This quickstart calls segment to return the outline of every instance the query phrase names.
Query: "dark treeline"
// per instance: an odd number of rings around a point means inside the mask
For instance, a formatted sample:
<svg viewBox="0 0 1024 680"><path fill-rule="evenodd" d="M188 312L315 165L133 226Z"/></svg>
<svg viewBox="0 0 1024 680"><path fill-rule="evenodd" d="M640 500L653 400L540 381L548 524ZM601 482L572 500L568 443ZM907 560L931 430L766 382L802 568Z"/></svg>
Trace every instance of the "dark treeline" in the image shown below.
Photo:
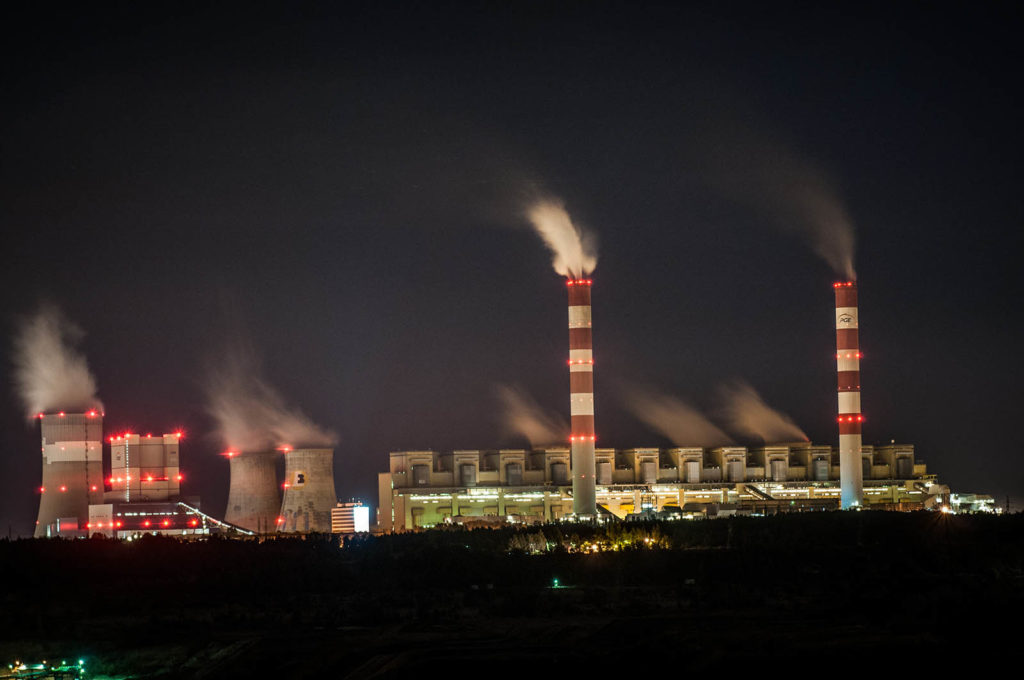
<svg viewBox="0 0 1024 680"><path fill-rule="evenodd" d="M276 667L285 677L316 676L327 663L339 677L432 669L451 653L514 659L524 655L558 664L589 660L603 667L622 659L603 640L619 625L642 632L632 644L655 654L682 645L696 669L726 659L816 659L844 649L871 649L873 654L896 658L910 652L948 653L976 636L991 648L1003 633L994 623L1024 605L1024 516L952 516L936 513L803 513L799 514L689 522L633 523L595 527L564 524L522 529L453 529L339 541L329 536L255 541L209 540L189 543L152 536L124 543L107 539L0 541L0 606L0 662L34 653L49 657L87 655L105 672L187 678L213 666L220 676ZM577 640L569 648L559 643L560 635ZM984 634L970 622L988 622Z"/></svg>

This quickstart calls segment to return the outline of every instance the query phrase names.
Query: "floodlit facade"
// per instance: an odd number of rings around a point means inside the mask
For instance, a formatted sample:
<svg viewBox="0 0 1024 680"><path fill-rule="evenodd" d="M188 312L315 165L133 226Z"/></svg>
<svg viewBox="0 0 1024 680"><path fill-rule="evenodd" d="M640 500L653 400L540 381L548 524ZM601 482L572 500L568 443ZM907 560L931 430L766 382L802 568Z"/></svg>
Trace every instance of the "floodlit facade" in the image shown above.
<svg viewBox="0 0 1024 680"><path fill-rule="evenodd" d="M331 534L348 534L368 532L370 528L369 515L370 507L365 505L361 502L339 502L331 511Z"/></svg>
<svg viewBox="0 0 1024 680"><path fill-rule="evenodd" d="M620 518L644 512L712 513L722 505L734 506L747 513L767 513L840 508L840 458L838 448L803 442L766 445L759 447L595 449L596 496L599 513ZM520 449L392 452L389 471L379 475L378 530L385 532L414 530L469 518L492 518L507 522L530 523L556 521L573 513L570 449L555 447L528 451ZM934 508L948 502L949 490L928 474L924 463L915 461L913 445L892 444L879 447L861 446L865 507L904 510Z"/></svg>

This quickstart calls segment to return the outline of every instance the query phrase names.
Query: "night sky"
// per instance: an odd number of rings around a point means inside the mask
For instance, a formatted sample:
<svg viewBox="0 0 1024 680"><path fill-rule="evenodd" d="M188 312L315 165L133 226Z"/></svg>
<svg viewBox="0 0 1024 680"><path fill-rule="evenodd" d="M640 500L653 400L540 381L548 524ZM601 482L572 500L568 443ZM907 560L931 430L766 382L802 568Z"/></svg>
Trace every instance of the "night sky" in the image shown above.
<svg viewBox="0 0 1024 680"><path fill-rule="evenodd" d="M39 433L11 388L11 339L19 318L52 301L87 333L81 345L99 384L107 433L187 431L182 453L187 491L220 516L227 498L228 466L203 405L203 377L229 337L244 336L263 358L264 376L290 403L340 435L335 467L338 493L376 503L376 478L392 450L525 446L525 440L503 433L496 385L517 385L548 410L568 419L566 288L522 213L531 196L554 195L601 240L593 293L598 445L620 447L670 445L626 409L626 393L639 384L711 410L718 385L741 378L795 420L815 442L836 443L833 272L795 228L783 228L778 211L722 188L722 176L735 188L764 175L789 181L772 150L780 149L835 191L855 225L859 282L865 443L906 442L953 490L1024 497L1024 464L1015 427L1024 411L1020 354L1021 160L1022 22L999 7L852 6L842 9L718 3L704 10L642 4L442 3L255 9L245 4L127 3L58 10L51 5L5 18L0 63L4 100L0 130L4 386L0 394L0 521L15 534L30 533L38 507Z"/></svg>

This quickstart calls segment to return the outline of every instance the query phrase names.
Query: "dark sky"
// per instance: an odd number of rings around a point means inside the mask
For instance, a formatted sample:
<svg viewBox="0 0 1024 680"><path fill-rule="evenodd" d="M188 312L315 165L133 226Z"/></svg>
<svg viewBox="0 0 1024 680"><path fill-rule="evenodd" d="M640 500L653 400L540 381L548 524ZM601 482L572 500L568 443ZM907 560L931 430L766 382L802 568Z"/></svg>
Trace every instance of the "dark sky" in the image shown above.
<svg viewBox="0 0 1024 680"><path fill-rule="evenodd" d="M98 381L108 431L188 431L182 452L189 490L217 515L226 501L227 471L199 390L209 361L232 335L243 333L263 356L266 378L293 404L340 435L336 465L338 494L373 501L389 450L524 445L502 432L496 384L517 384L549 411L568 415L565 291L545 249L521 216L525 199L540 192L562 197L571 214L601 238L594 290L597 426L601 445L621 447L669 444L632 416L622 403L627 386L647 385L711 409L718 384L741 378L797 421L815 442L836 442L832 270L796 231L779 228L777 214L715 188L722 157L730 158L734 184L744 185L746 167L775 172L761 142L785 149L831 185L856 225L866 443L907 442L953 490L1024 496L1024 464L1013 428L1023 412L1018 274L1021 251L1021 21L997 7L775 7L722 3L700 10L650 4L442 3L255 9L247 5L166 2L40 10L6 18L0 43L3 103L0 131L0 223L3 227L3 351L7 358L17 319L51 300L88 333L82 345ZM38 505L38 424L26 424L20 400L5 386L0 397L0 519L16 533L29 533Z"/></svg>

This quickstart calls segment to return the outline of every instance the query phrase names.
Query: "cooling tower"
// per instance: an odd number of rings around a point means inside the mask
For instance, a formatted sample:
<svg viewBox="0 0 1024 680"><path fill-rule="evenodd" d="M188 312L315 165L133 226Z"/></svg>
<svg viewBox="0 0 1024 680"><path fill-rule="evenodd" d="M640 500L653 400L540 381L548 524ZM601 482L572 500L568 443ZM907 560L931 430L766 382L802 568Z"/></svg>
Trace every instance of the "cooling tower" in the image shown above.
<svg viewBox="0 0 1024 680"><path fill-rule="evenodd" d="M103 503L102 430L102 414L94 410L84 413L75 414L57 413L40 415L42 446L42 482L40 488L40 506L35 532L35 537L58 536L72 536L79 532L85 532L89 514L89 503Z"/></svg>
<svg viewBox="0 0 1024 680"><path fill-rule="evenodd" d="M259 533L266 533L274 530L280 504L280 497L276 469L276 451L259 452L229 453L230 467L230 489L225 521L231 524Z"/></svg>
<svg viewBox="0 0 1024 680"><path fill-rule="evenodd" d="M835 282L838 391L838 415L840 462L841 508L847 509L863 505L862 438L861 430L863 419L861 411L859 362L861 357L858 330L858 299L856 282Z"/></svg>
<svg viewBox="0 0 1024 680"><path fill-rule="evenodd" d="M333 468L334 449L329 448L294 449L286 452L285 487L278 520L278 530L284 532L320 532L329 533L331 529L331 511L338 503L335 491Z"/></svg>
<svg viewBox="0 0 1024 680"><path fill-rule="evenodd" d="M567 283L570 356L568 361L570 374L571 455L573 504L573 511L578 516L596 516L595 428L594 419L593 370L591 296L592 280L568 278Z"/></svg>

